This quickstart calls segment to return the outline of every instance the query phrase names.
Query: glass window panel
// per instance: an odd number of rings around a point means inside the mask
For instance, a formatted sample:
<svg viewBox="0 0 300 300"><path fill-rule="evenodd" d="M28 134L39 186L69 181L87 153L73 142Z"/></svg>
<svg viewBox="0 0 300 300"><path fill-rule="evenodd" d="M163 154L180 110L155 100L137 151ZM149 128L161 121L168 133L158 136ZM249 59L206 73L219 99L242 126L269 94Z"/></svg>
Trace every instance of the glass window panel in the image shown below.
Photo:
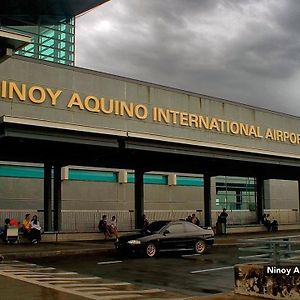
<svg viewBox="0 0 300 300"><path fill-rule="evenodd" d="M240 210L251 210L255 209L256 203L255 183L254 178L234 177L218 176L216 179L216 193L217 191L216 200L216 208L220 209L225 206L227 209Z"/></svg>
<svg viewBox="0 0 300 300"><path fill-rule="evenodd" d="M74 19L70 19L67 24L64 20L59 24L55 25L39 26L32 26L32 24L24 24L24 26L11 26L6 28L17 32L25 34L29 34L32 38L32 43L23 49L17 52L18 54L23 55L29 57L33 57L37 58L64 64L69 65L74 65ZM48 48L47 50L44 48Z"/></svg>

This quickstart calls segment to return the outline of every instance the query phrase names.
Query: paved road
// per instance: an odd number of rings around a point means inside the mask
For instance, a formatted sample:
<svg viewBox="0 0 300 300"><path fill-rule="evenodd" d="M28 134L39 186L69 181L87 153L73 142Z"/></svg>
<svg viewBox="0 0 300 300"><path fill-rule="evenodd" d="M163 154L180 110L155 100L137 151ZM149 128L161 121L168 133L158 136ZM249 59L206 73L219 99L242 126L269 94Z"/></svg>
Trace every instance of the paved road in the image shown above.
<svg viewBox="0 0 300 300"><path fill-rule="evenodd" d="M124 258L114 255L109 256L100 258L96 256L80 257L74 260L74 257L60 259L56 258L40 259L42 260L32 260L44 266L48 266L92 276L96 276L122 282L126 282L149 289L163 289L172 292L182 294L187 296L212 294L230 291L233 289L233 265L238 262L237 257L237 247L228 247L211 249L209 253L201 256L173 254L164 254L152 259L146 258Z"/></svg>
<svg viewBox="0 0 300 300"><path fill-rule="evenodd" d="M15 262L6 260L0 264L0 300L20 300L25 298L33 300L38 299L48 300L113 299L199 299L196 296L204 295L208 296L216 294L213 299L238 299L232 293L222 294L233 290L233 265L238 262L237 242L230 237L220 240L224 245L219 244L211 249L209 253L199 256L194 256L175 254L164 254L152 259L132 257L125 259L116 255L109 249L102 249L103 245L99 245L92 243L65 243L52 245L42 244L32 249L32 245L2 245L3 252L7 258L30 249L30 253L36 250L30 259L24 255L21 262ZM47 256L54 251L60 255L61 253L68 254L67 250L73 253L84 253L84 256L38 258L41 253ZM100 255L93 255L94 251L89 250L97 250ZM101 247L100 253L96 248Z"/></svg>
<svg viewBox="0 0 300 300"><path fill-rule="evenodd" d="M72 299L74 300L83 298L97 300L126 299L186 299L185 295L177 292L167 291L161 288L147 287L132 284L126 281L121 281L111 280L98 276L82 274L72 271L64 271L60 269L29 263L17 261L8 261L0 264L0 280L1 300L24 299L24 294L29 299L42 299L46 300L61 299ZM20 294L15 293L16 289L21 290ZM28 288L27 284L31 284L32 288ZM9 285L12 287L9 289L4 285Z"/></svg>

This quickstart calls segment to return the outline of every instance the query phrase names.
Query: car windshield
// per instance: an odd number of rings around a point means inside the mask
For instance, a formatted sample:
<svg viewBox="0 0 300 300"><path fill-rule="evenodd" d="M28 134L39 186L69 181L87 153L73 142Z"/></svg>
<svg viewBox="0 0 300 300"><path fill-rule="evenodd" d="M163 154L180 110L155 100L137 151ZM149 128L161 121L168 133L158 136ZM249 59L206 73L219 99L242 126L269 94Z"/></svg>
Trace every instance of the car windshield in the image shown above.
<svg viewBox="0 0 300 300"><path fill-rule="evenodd" d="M146 232L151 233L157 232L163 227L170 222L168 221L156 221L154 222L153 222L142 229L142 232Z"/></svg>

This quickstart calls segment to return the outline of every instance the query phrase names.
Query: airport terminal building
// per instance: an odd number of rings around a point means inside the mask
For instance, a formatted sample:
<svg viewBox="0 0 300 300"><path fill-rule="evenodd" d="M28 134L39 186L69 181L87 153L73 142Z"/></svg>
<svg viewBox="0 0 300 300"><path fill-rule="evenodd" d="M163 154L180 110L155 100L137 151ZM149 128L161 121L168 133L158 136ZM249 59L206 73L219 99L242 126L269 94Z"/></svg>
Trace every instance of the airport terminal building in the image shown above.
<svg viewBox="0 0 300 300"><path fill-rule="evenodd" d="M142 216L145 212L150 220L183 218L196 211L204 225L213 225L217 215L225 206L229 211L229 224L258 223L263 211L268 211L282 223L297 223L299 219L300 124L299 118L217 98L85 69L74 67L74 16L107 1L85 1L83 8L65 0L52 7L51 15L45 14L42 7L36 6L36 13L24 18L24 14L14 13L14 7L3 7L0 16L2 26L0 76L0 222L9 215L21 219L26 212L38 212L45 230L82 231L95 231L101 214L116 215L123 230L141 226ZM21 49L16 40L25 40L28 34L32 40ZM10 49L15 50L17 54L11 56Z"/></svg>

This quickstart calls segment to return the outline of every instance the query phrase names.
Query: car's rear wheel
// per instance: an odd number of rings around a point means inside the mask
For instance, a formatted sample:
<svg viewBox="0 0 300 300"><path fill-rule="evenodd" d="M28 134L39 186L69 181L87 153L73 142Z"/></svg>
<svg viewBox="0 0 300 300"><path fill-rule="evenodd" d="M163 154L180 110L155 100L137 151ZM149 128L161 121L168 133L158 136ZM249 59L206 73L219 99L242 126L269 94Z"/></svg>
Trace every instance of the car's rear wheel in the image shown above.
<svg viewBox="0 0 300 300"><path fill-rule="evenodd" d="M198 254L202 254L206 251L207 247L206 243L204 243L206 242L202 240L198 240L197 242L196 240L195 247L195 252Z"/></svg>
<svg viewBox="0 0 300 300"><path fill-rule="evenodd" d="M146 246L146 250L145 252L148 257L154 257L157 253L157 248L154 243L150 242L152 243L148 243Z"/></svg>

